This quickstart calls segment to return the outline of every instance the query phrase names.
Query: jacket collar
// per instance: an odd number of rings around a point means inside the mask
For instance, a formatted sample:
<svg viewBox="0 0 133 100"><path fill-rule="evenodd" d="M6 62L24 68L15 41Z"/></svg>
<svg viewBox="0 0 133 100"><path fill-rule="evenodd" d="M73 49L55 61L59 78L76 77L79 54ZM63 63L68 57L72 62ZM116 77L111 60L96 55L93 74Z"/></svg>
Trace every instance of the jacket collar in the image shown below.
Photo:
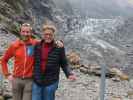
<svg viewBox="0 0 133 100"><path fill-rule="evenodd" d="M51 44L52 46L52 48L58 47L57 46L54 39ZM42 46L45 40L43 40L45 39L41 40L40 45Z"/></svg>

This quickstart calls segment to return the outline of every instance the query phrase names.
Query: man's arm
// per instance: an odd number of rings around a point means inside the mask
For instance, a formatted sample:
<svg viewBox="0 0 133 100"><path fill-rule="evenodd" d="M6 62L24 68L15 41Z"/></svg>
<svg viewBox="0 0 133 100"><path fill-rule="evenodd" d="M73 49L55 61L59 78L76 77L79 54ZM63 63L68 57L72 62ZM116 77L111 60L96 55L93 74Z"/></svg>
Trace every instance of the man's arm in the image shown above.
<svg viewBox="0 0 133 100"><path fill-rule="evenodd" d="M65 49L64 48L60 48L62 49L61 52L61 59L60 60L61 66L67 78L71 80L76 80L76 75L75 77L74 73L72 73L72 71L70 67L68 65L66 56L65 51Z"/></svg>

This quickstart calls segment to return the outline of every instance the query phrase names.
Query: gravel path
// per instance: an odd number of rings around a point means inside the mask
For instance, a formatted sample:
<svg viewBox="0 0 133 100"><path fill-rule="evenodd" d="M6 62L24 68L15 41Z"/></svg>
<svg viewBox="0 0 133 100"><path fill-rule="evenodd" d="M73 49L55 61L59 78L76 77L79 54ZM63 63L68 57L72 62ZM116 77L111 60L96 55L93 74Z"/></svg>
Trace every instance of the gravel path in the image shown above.
<svg viewBox="0 0 133 100"><path fill-rule="evenodd" d="M66 79L64 75L61 72L60 79L61 79L60 82L59 87L56 94L56 100L99 100L100 86L100 78L95 76L86 75L82 73L77 70L75 72L78 78L76 81L72 82L71 81ZM119 99L116 98L121 98L120 100L133 100L133 94L129 98L128 93L129 92L133 92L133 83L132 85L131 81L121 81L115 82L110 79L106 79L106 100L119 100Z"/></svg>

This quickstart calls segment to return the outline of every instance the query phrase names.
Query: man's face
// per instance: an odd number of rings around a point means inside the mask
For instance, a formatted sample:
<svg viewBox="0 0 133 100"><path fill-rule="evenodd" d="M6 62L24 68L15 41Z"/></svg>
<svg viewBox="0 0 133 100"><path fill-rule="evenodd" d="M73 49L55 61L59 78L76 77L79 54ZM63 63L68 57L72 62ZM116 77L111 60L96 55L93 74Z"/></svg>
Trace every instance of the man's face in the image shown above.
<svg viewBox="0 0 133 100"><path fill-rule="evenodd" d="M43 38L45 41L45 43L51 43L54 39L54 34L53 30L49 29L45 29L43 32Z"/></svg>
<svg viewBox="0 0 133 100"><path fill-rule="evenodd" d="M22 40L25 41L29 40L29 39L31 36L31 28L29 27L23 27L22 25L20 32Z"/></svg>

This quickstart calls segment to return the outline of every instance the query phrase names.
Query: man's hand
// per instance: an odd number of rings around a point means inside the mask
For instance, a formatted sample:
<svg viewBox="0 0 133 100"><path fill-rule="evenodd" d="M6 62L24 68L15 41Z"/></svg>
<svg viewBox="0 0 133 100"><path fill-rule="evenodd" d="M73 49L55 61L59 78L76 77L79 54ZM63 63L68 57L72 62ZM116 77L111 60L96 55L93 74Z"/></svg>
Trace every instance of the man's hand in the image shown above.
<svg viewBox="0 0 133 100"><path fill-rule="evenodd" d="M14 79L14 77L12 75L8 75L10 76L7 76L7 78L9 81L13 81Z"/></svg>
<svg viewBox="0 0 133 100"><path fill-rule="evenodd" d="M57 40L56 43L57 47L60 48L64 47L64 45L62 41Z"/></svg>
<svg viewBox="0 0 133 100"><path fill-rule="evenodd" d="M67 78L73 81L77 79L76 75L72 74L74 75L71 75Z"/></svg>

